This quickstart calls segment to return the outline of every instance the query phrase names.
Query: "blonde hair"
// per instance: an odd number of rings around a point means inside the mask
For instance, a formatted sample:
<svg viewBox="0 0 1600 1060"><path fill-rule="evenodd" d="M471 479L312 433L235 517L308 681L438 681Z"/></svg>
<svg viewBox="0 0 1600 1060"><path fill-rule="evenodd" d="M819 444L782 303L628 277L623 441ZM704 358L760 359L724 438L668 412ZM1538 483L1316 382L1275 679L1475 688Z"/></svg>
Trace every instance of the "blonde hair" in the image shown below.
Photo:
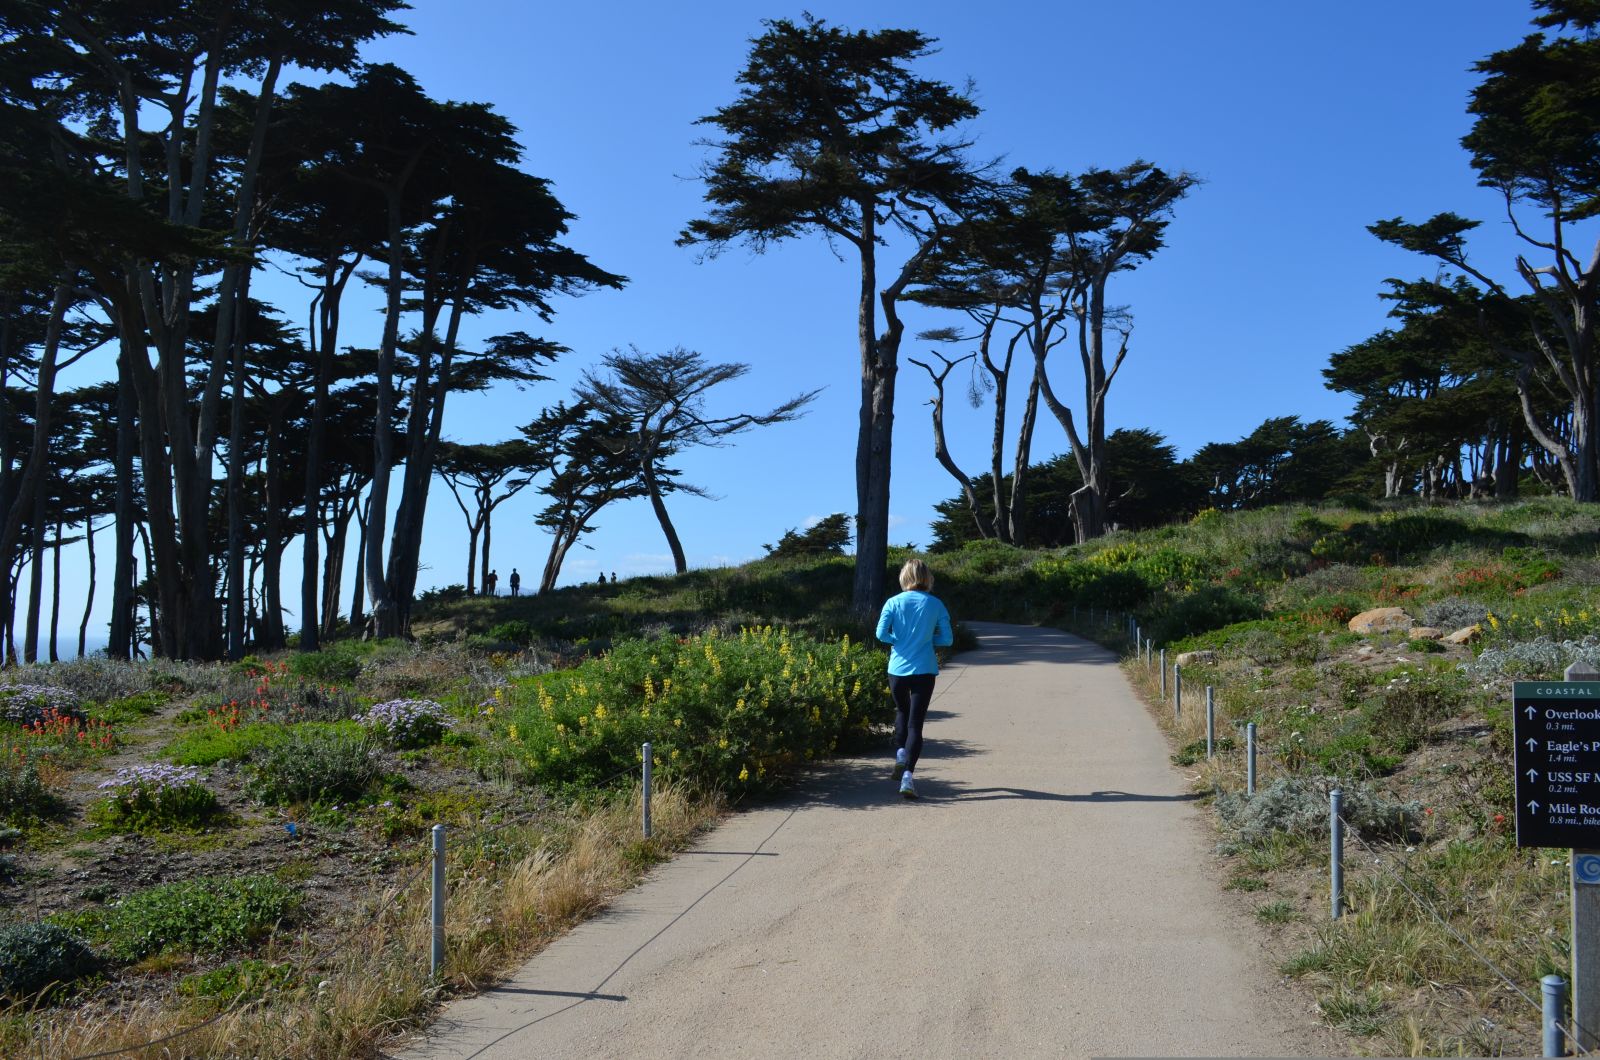
<svg viewBox="0 0 1600 1060"><path fill-rule="evenodd" d="M905 562L899 574L899 582L902 590L908 591L916 589L926 592L931 590L934 583L934 577L926 564L922 559L913 557Z"/></svg>

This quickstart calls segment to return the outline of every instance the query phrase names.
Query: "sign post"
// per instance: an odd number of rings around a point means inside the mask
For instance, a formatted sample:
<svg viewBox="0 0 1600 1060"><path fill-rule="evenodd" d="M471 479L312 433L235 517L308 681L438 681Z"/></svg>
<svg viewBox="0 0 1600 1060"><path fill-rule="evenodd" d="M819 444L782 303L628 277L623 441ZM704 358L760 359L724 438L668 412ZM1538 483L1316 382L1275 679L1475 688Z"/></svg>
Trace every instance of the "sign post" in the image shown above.
<svg viewBox="0 0 1600 1060"><path fill-rule="evenodd" d="M1600 1030L1600 672L1577 662L1567 669L1565 681L1515 683L1513 693L1517 842L1520 847L1571 847L1571 889L1572 1015L1577 1031L1577 1045L1586 1052L1600 1045L1595 1032Z"/></svg>

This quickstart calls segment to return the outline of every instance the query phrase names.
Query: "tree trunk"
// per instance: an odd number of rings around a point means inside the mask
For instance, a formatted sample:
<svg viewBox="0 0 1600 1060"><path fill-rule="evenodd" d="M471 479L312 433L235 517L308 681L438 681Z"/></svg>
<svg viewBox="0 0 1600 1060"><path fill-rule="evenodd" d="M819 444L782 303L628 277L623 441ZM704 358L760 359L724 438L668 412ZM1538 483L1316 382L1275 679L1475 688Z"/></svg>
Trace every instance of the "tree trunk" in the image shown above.
<svg viewBox="0 0 1600 1060"><path fill-rule="evenodd" d="M655 456L653 450L641 460L641 472L653 510L665 536L674 561L675 572L680 575L687 571L686 557L682 546L665 506L655 471Z"/></svg>
<svg viewBox="0 0 1600 1060"><path fill-rule="evenodd" d="M245 417L247 399L244 360L243 326L241 320L238 338L232 343L231 374L231 415L226 485L227 515L226 581L227 587L227 659L240 660L245 652L245 627L243 614L245 529L243 492Z"/></svg>
<svg viewBox="0 0 1600 1060"><path fill-rule="evenodd" d="M266 649L281 650L286 644L286 631L283 615L281 587L281 557L287 542L283 541L283 521L284 503L282 484L286 478L283 467L283 409L281 400L275 395L271 400L271 409L267 422L264 485L264 512L261 547L263 574L263 627Z"/></svg>
<svg viewBox="0 0 1600 1060"><path fill-rule="evenodd" d="M480 583L487 593L489 589L488 575L491 569L490 564L491 560L490 555L492 531L492 513L493 509L491 505L485 512L482 533L482 548L480 570Z"/></svg>
<svg viewBox="0 0 1600 1060"><path fill-rule="evenodd" d="M1020 425L1015 452L1013 476L1008 506L1009 532L1003 539L1019 547L1024 547L1031 537L1027 519L1027 488L1029 481L1028 470L1031 459L1031 445L1037 422L1043 367L1037 364L1031 376Z"/></svg>
<svg viewBox="0 0 1600 1060"><path fill-rule="evenodd" d="M365 561L368 553L368 540L369 516L372 505L372 494L369 489L366 501L356 509L356 517L358 522L358 570L353 584L350 626L352 631L360 629L365 622L364 605L364 589L365 583L359 564Z"/></svg>
<svg viewBox="0 0 1600 1060"><path fill-rule="evenodd" d="M1494 485L1496 498L1503 501L1517 498L1519 489L1518 478L1521 462L1520 442L1514 425L1509 425L1496 443L1500 451L1496 463Z"/></svg>
<svg viewBox="0 0 1600 1060"><path fill-rule="evenodd" d="M50 471L50 438L56 368L65 316L70 301L71 283L77 269L69 265L64 271L54 293L36 377L35 418L28 460L19 483L16 498L0 531L0 570L7 570L15 563L25 511L32 519L31 549L35 566L30 582L30 597L25 644L26 661L34 662L37 655L38 595L42 572L38 566L42 552L43 530ZM9 592L4 613L8 628L14 625L15 595Z"/></svg>
<svg viewBox="0 0 1600 1060"><path fill-rule="evenodd" d="M336 512L332 529L326 539L327 548L322 575L322 594L319 624L323 638L332 637L337 627L342 589L343 573L349 522L353 513L353 507Z"/></svg>
<svg viewBox="0 0 1600 1060"><path fill-rule="evenodd" d="M61 607L61 556L63 525L58 521L55 526L55 539L52 549L52 573L51 612L48 641L48 658L51 663L60 661L58 647L58 635Z"/></svg>
<svg viewBox="0 0 1600 1060"><path fill-rule="evenodd" d="M96 586L96 558L94 540L95 530L93 516L86 519L87 570L88 580L85 607L79 629L77 657L81 658L86 655L86 636L95 598Z"/></svg>
<svg viewBox="0 0 1600 1060"><path fill-rule="evenodd" d="M135 591L133 568L135 511L133 469L136 439L136 401L127 349L133 335L126 327L119 325L119 340L115 474L115 497L113 539L112 603L108 633L107 656L128 662L133 658Z"/></svg>
<svg viewBox="0 0 1600 1060"><path fill-rule="evenodd" d="M860 203L862 223L858 304L858 336L861 358L861 383L856 464L857 509L854 529L856 550L851 606L861 621L870 621L882 604L886 577L888 505L893 412L894 348L885 349L876 327L878 300L876 269L876 203L870 199Z"/></svg>
<svg viewBox="0 0 1600 1060"><path fill-rule="evenodd" d="M394 461L394 443L390 425L396 402L394 378L403 288L405 246L401 218L401 187L388 190L388 265L386 314L377 368L374 438L374 474L369 497L369 510L363 526L365 576L372 607L371 635L378 638L393 637L400 633L398 609L386 576L384 550L388 513L390 476Z"/></svg>

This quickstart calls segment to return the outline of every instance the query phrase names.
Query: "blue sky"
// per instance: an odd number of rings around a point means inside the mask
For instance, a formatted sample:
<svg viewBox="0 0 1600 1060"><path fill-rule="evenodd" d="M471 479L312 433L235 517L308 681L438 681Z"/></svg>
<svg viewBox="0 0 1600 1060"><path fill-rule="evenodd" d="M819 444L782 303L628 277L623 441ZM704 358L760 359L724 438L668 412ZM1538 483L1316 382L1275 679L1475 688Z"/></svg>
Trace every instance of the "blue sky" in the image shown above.
<svg viewBox="0 0 1600 1060"><path fill-rule="evenodd" d="M848 28L914 27L940 40L924 74L956 83L972 78L983 113L968 128L980 155L1034 168L1117 167L1140 157L1205 180L1178 208L1165 250L1109 292L1136 317L1131 352L1108 401L1110 427L1151 427L1188 455L1208 441L1234 440L1275 414L1342 420L1349 403L1321 386L1328 355L1384 327L1383 278L1431 273L1428 263L1381 244L1364 230L1375 219L1452 210L1486 220L1475 258L1505 276L1513 253L1498 196L1478 188L1461 147L1474 61L1530 32L1528 5L1504 0L1417 0L1326 5L1149 2L1099 3L811 2L812 14ZM691 347L712 360L749 362L755 370L712 396L713 411L768 407L799 391L827 387L805 420L743 435L732 447L684 455L680 465L717 499L672 498L671 509L693 566L744 562L787 529L834 511L853 512L858 360L854 312L855 266L812 237L754 254L739 247L705 263L673 241L685 221L702 213L697 119L735 97L734 80L763 17L799 17L802 9L734 3L523 4L493 0L418 0L404 19L416 34L377 42L365 57L406 67L434 97L490 102L520 128L527 170L547 178L576 219L568 242L603 267L631 278L626 289L560 301L552 325L493 317L474 322L468 337L537 329L573 349L549 384L452 399L445 432L461 442L502 440L567 391L581 369L614 346ZM932 504L956 491L933 457L925 377L902 360L895 441L891 541L927 544ZM569 556L564 582L671 569L666 546L644 500L602 512L597 531ZM466 531L442 482L431 501L419 589L463 580ZM530 521L539 499L530 490L497 512L495 567L536 579L549 541ZM986 464L989 411L951 400L946 425L955 459L974 474ZM347 342L374 342L382 322L372 300L346 316ZM1064 449L1064 437L1046 413L1033 450L1039 460ZM1059 396L1082 394L1074 360L1058 359L1051 376ZM926 311L909 313L910 331L957 321ZM925 357L929 345L908 338L901 356ZM303 305L285 301L291 319L304 319Z"/></svg>

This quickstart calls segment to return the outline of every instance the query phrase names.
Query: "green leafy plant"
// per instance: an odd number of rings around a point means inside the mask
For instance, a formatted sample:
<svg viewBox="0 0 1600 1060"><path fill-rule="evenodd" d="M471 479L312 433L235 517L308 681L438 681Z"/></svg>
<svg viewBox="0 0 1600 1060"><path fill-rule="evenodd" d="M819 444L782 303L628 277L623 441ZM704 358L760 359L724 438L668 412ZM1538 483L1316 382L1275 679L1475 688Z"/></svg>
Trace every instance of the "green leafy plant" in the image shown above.
<svg viewBox="0 0 1600 1060"><path fill-rule="evenodd" d="M504 735L542 783L577 794L632 778L641 758L641 744L649 740L660 772L739 792L772 788L782 774L853 739L863 738L872 724L889 718L882 654L843 639L830 643L766 626L728 637L718 635L625 642L605 657L535 679L502 694Z"/></svg>
<svg viewBox="0 0 1600 1060"><path fill-rule="evenodd" d="M312 803L359 799L380 775L374 737L347 722L343 725L307 723L291 727L283 740L265 747L252 755L253 775L248 786L253 796L268 804Z"/></svg>
<svg viewBox="0 0 1600 1060"><path fill-rule="evenodd" d="M300 906L300 897L292 887L267 874L236 878L201 877L139 891L107 906L51 916L50 921L81 933L115 961L132 962L169 949L197 953L217 953L239 948L263 937Z"/></svg>
<svg viewBox="0 0 1600 1060"><path fill-rule="evenodd" d="M243 1001L258 1000L292 985L298 978L296 969L289 963L274 963L254 958L243 958L204 972L185 976L177 983L177 992L182 996L210 1002L217 1008Z"/></svg>
<svg viewBox="0 0 1600 1060"><path fill-rule="evenodd" d="M0 819L21 822L51 815L59 804L41 777L37 763L25 747L0 744Z"/></svg>

